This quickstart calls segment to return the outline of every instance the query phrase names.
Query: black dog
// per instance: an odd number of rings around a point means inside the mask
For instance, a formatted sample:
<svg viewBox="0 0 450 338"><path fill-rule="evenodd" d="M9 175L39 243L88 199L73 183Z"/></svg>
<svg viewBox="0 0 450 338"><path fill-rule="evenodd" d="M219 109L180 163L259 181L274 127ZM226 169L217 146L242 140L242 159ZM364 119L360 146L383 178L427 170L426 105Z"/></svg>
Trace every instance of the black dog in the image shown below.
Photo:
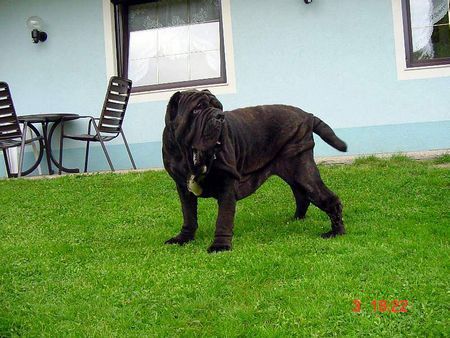
<svg viewBox="0 0 450 338"><path fill-rule="evenodd" d="M270 175L277 175L289 184L294 194L296 205L295 218L303 219L311 202L329 215L331 222L331 231L323 234L325 238L332 237L345 233L342 217L342 206L339 198L324 185L313 157L313 133L317 134L328 144L341 151L346 151L347 145L338 138L330 127L318 118L295 107L282 105L265 105L224 112L221 104L213 94L206 90L202 91L191 90L175 93L171 98L167 107L163 137L163 154L164 166L176 183L182 206L184 220L181 233L165 242L169 244L184 244L194 239L197 226L197 197L213 197L217 199L219 208L214 241L207 252L230 250L233 230L236 201L251 195Z"/></svg>

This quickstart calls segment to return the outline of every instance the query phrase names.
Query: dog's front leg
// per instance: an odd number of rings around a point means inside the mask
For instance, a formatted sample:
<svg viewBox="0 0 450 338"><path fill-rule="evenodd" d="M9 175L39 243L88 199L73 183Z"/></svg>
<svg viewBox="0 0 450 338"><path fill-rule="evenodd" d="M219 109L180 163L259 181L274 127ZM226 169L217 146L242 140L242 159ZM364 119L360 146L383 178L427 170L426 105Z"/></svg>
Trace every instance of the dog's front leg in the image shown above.
<svg viewBox="0 0 450 338"><path fill-rule="evenodd" d="M234 186L234 184L229 184L225 189L225 190L218 195L218 218L217 216L215 235L214 241L208 249L208 253L231 250L231 245L233 233L234 218L235 214L236 202L236 196Z"/></svg>
<svg viewBox="0 0 450 338"><path fill-rule="evenodd" d="M164 243L168 244L177 244L182 245L195 239L195 233L198 227L197 218L197 197L185 188L177 184L177 189L181 203L182 207L183 219L183 223L182 228L179 234L175 237L171 238Z"/></svg>

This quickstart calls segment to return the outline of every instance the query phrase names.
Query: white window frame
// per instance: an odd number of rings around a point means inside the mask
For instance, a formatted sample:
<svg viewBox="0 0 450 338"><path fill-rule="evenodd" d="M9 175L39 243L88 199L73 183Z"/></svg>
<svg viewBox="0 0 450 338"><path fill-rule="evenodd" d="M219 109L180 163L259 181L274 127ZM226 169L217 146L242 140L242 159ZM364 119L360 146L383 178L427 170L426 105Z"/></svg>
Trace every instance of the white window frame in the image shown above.
<svg viewBox="0 0 450 338"><path fill-rule="evenodd" d="M227 78L227 82L223 83L204 86L200 89L207 89L217 95L236 93L236 84L232 35L230 0L221 0L223 25L223 33L225 53L225 63ZM117 71L116 48L115 40L114 17L114 7L109 0L103 0L103 15L105 43L106 67L107 80L112 76L116 75ZM140 102L165 101L169 99L176 91L194 88L192 87L183 87L147 92L140 92L132 93L130 97L130 103Z"/></svg>
<svg viewBox="0 0 450 338"><path fill-rule="evenodd" d="M450 64L446 65L441 65L417 67L412 67L408 68L406 64L405 40L403 25L402 0L391 0L392 2L393 22L394 30L395 52L396 56L397 76L398 80L405 80L420 79L444 77L450 77Z"/></svg>

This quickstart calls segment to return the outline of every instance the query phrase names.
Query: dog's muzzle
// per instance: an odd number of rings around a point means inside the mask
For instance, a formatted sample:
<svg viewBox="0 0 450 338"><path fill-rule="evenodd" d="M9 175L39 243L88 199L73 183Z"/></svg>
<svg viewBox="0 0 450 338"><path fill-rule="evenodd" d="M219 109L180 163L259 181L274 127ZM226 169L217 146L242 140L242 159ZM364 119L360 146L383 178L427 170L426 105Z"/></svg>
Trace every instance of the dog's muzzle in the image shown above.
<svg viewBox="0 0 450 338"><path fill-rule="evenodd" d="M196 167L201 166L200 171L200 174L206 174L207 170L207 166L205 165L201 165L201 164L200 157L200 151L193 149L193 163L194 167Z"/></svg>
<svg viewBox="0 0 450 338"><path fill-rule="evenodd" d="M187 183L187 187L190 192L197 196L199 196L202 194L203 190L199 183L204 177L207 172L208 167L204 164L202 164L202 156L200 151L192 148L192 160L193 166L192 170L194 171L189 177Z"/></svg>
<svg viewBox="0 0 450 338"><path fill-rule="evenodd" d="M208 161L209 168L206 164L201 163L205 159L204 155L198 149L192 149L192 157L193 169L195 172L190 175L188 179L187 184L188 190L194 194L194 195L199 196L202 194L203 190L200 183L205 177L208 173L208 169L211 167L213 162L216 158L215 151L212 156ZM220 146L220 142L217 142L217 145Z"/></svg>

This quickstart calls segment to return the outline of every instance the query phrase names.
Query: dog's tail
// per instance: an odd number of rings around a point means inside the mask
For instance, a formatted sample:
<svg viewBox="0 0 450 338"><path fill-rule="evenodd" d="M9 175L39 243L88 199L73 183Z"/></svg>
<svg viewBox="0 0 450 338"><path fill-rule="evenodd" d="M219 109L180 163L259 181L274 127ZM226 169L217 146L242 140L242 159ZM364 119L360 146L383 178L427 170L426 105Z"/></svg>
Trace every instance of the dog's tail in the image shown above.
<svg viewBox="0 0 450 338"><path fill-rule="evenodd" d="M318 135L327 143L331 146L340 151L345 152L347 151L347 146L345 142L336 136L336 135L330 126L329 126L324 122L320 119L316 117L314 117L313 131Z"/></svg>

